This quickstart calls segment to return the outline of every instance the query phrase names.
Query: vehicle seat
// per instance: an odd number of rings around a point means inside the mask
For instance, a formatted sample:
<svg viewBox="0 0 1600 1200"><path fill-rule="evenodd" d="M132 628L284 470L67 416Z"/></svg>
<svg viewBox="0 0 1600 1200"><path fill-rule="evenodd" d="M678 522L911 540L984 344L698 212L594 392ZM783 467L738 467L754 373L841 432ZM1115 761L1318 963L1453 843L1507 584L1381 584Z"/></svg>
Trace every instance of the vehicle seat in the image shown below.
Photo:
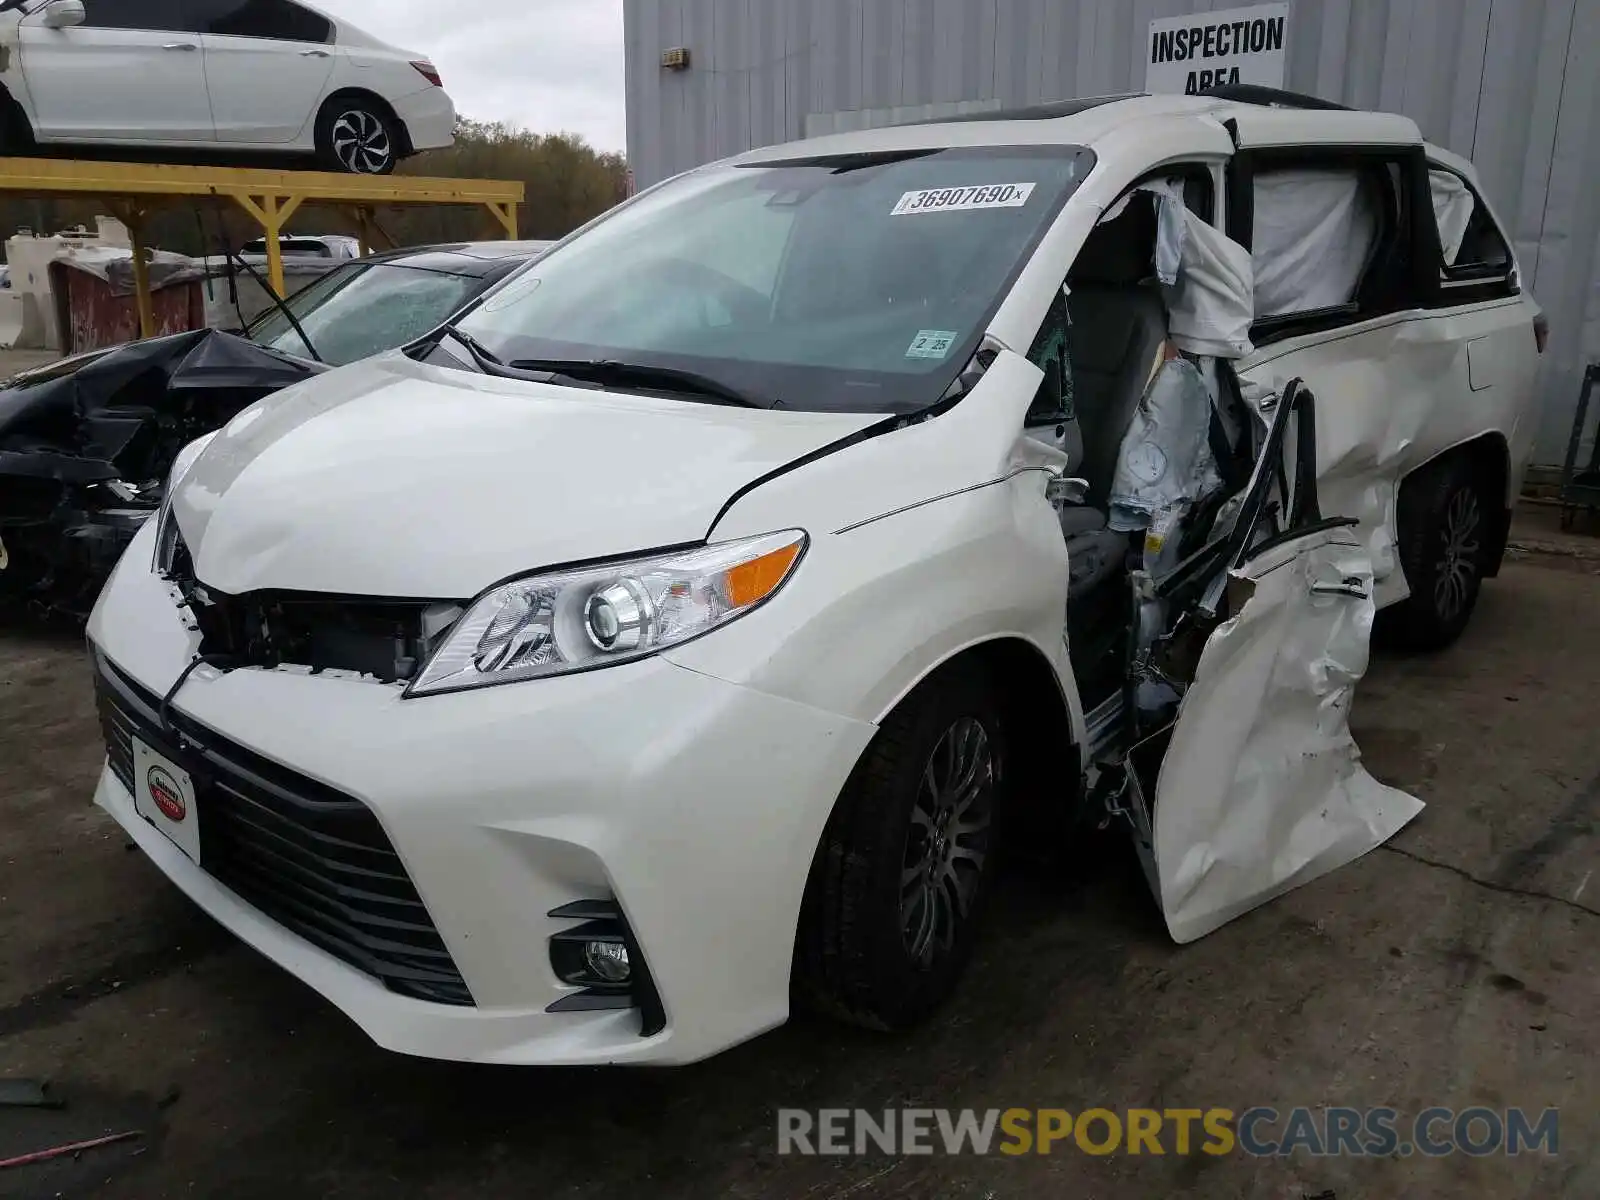
<svg viewBox="0 0 1600 1200"><path fill-rule="evenodd" d="M1106 507L1119 451L1167 334L1166 308L1152 271L1156 229L1154 206L1147 194L1135 194L1122 215L1098 226L1089 236L1068 277L1071 324L1069 340L1078 415L1084 438L1083 477L1089 481L1088 504L1098 508Z"/></svg>

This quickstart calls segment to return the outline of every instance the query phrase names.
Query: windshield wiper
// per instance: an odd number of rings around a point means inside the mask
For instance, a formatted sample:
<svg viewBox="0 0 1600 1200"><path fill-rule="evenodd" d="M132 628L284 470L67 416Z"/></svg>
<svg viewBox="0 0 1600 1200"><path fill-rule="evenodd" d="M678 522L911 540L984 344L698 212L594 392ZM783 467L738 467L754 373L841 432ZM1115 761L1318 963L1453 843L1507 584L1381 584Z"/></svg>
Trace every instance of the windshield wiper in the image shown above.
<svg viewBox="0 0 1600 1200"><path fill-rule="evenodd" d="M726 404L755 408L781 407L781 402L770 403L695 371L609 360L563 359L518 359L508 364L511 369L547 372L601 385L631 386L706 396Z"/></svg>
<svg viewBox="0 0 1600 1200"><path fill-rule="evenodd" d="M289 305L238 252L228 250L229 259L244 269L287 321L315 361L322 365L325 361L317 350Z"/></svg>
<svg viewBox="0 0 1600 1200"><path fill-rule="evenodd" d="M488 374L506 375L506 364L474 337L453 326L445 326L442 332L459 342L471 355L481 370Z"/></svg>

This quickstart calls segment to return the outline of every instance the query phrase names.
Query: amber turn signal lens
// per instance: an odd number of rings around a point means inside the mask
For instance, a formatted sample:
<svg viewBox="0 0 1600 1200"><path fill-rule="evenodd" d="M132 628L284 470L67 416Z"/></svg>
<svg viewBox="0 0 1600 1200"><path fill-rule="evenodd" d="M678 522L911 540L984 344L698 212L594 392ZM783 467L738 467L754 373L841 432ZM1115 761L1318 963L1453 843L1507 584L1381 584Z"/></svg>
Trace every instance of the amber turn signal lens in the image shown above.
<svg viewBox="0 0 1600 1200"><path fill-rule="evenodd" d="M797 560L800 550L800 543L794 543L732 568L726 574L728 603L734 608L742 608L756 603L772 593L783 581Z"/></svg>

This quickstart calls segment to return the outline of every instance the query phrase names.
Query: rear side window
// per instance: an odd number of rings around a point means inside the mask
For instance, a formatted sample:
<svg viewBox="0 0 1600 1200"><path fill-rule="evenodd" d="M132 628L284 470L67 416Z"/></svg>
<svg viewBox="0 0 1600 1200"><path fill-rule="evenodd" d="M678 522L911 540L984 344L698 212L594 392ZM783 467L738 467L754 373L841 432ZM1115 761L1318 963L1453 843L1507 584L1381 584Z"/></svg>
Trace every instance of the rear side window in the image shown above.
<svg viewBox="0 0 1600 1200"><path fill-rule="evenodd" d="M1509 244L1479 196L1463 177L1440 166L1429 166L1429 189L1441 250L1441 301L1446 304L1459 303L1464 290L1510 296L1515 293L1514 262Z"/></svg>
<svg viewBox="0 0 1600 1200"><path fill-rule="evenodd" d="M100 28L185 32L196 31L196 27L188 21L183 0L85 0L85 26Z"/></svg>
<svg viewBox="0 0 1600 1200"><path fill-rule="evenodd" d="M198 18L204 31L215 35L251 37L286 41L325 43L332 40L333 28L327 19L287 0L186 0L191 14Z"/></svg>
<svg viewBox="0 0 1600 1200"><path fill-rule="evenodd" d="M1404 158L1355 151L1335 152L1254 163L1249 177L1250 243L1255 281L1256 342L1353 323L1419 305L1412 180L1420 187L1420 170Z"/></svg>
<svg viewBox="0 0 1600 1200"><path fill-rule="evenodd" d="M1255 276L1255 310L1260 319L1330 308L1354 302L1377 247L1384 220L1382 193L1371 177L1356 169L1294 168L1259 173L1255 178L1252 259Z"/></svg>

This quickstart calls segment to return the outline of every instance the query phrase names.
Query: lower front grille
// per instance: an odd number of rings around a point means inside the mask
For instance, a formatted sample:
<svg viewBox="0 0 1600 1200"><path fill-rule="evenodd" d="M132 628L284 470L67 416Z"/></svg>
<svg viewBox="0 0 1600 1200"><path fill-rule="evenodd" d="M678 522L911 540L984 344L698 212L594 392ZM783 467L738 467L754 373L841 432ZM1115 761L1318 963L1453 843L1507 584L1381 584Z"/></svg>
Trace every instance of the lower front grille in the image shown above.
<svg viewBox="0 0 1600 1200"><path fill-rule="evenodd" d="M97 654L96 692L111 770L130 791L134 789L132 740L135 736L188 771L194 779L203 869L246 902L306 940L376 978L394 993L443 1004L470 1006L473 1000L421 899L375 815L362 802L237 745L168 706L166 723L161 718L161 700Z"/></svg>

